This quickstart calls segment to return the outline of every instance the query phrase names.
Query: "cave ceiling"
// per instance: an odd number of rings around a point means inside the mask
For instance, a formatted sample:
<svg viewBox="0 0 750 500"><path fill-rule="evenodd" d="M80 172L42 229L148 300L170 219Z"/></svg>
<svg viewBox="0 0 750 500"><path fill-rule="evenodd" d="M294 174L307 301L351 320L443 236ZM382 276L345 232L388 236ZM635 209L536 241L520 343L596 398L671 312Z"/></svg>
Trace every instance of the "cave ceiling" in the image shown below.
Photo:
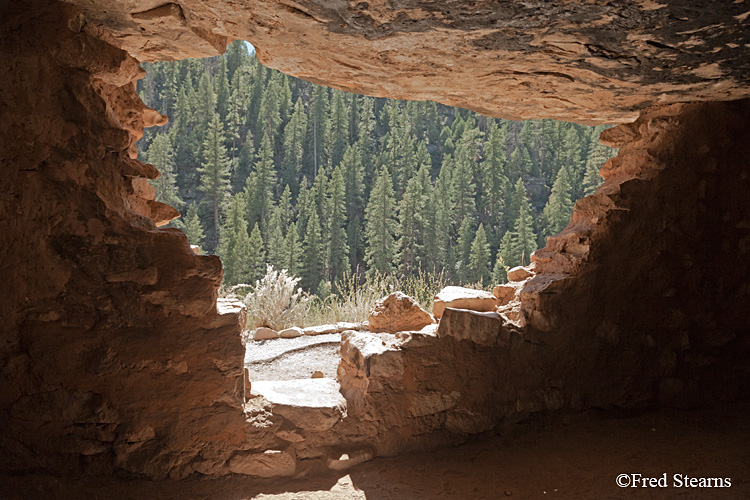
<svg viewBox="0 0 750 500"><path fill-rule="evenodd" d="M307 80L358 93L414 100L433 100L509 119L552 118L592 124L632 121L644 107L664 103L739 99L750 96L750 2L743 0L710 2L633 0L612 2L576 1L359 1L182 0L178 4L152 0L67 0L81 9L73 28L92 32L143 61L170 60L218 55L232 38L251 41L264 65Z"/></svg>

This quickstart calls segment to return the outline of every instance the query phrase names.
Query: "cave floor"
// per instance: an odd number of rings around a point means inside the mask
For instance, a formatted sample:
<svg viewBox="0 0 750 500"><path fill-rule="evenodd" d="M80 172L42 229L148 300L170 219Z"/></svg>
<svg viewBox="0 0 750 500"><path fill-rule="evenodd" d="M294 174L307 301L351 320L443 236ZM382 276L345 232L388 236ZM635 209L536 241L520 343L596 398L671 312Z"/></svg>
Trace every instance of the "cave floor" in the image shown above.
<svg viewBox="0 0 750 500"><path fill-rule="evenodd" d="M7 499L84 499L277 500L359 499L374 500L540 498L588 499L623 498L750 498L750 421L747 417L750 404L739 407L696 411L667 410L624 415L615 415L592 412L531 421L518 425L507 434L478 436L463 446L390 458L379 458L345 471L331 472L308 478L259 480L241 476L212 479L191 478L181 481L116 480L103 478L63 479L46 476L0 476L0 497ZM635 473L657 478L667 473L669 488L619 488L615 482L618 475ZM672 485L675 473L697 478L731 478L731 488L680 488Z"/></svg>

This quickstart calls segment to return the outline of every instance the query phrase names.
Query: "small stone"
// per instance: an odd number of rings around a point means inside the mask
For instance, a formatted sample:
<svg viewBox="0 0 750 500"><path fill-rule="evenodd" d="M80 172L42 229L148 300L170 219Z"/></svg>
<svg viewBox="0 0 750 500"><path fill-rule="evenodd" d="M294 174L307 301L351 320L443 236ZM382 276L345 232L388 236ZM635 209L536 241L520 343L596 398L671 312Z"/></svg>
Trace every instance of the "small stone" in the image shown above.
<svg viewBox="0 0 750 500"><path fill-rule="evenodd" d="M314 372L313 373L311 377L311 378L316 379L325 377L321 370L318 370Z"/></svg>
<svg viewBox="0 0 750 500"><path fill-rule="evenodd" d="M278 335L282 338L295 338L304 335L303 329L298 327L292 327L280 331Z"/></svg>
<svg viewBox="0 0 750 500"><path fill-rule="evenodd" d="M261 327L255 330L254 337L253 335L254 340L264 340L278 338L279 334L275 330L265 327Z"/></svg>

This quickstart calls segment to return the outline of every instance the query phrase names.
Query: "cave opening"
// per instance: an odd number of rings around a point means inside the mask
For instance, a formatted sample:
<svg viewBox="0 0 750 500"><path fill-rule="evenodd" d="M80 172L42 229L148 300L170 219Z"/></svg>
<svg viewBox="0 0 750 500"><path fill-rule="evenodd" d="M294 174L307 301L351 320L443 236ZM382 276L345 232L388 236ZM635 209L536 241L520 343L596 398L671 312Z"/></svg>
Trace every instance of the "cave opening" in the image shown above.
<svg viewBox="0 0 750 500"><path fill-rule="evenodd" d="M264 477L320 476L325 492L338 488L361 497L403 497L389 479L415 497L492 497L498 490L529 497L557 490L567 497L616 495L622 467L658 477L668 461L671 489L688 470L704 478L726 477L730 494L745 493L747 422L741 418L747 402L749 309L748 105L744 19L740 4L723 5L697 15L674 2L640 7L555 5L561 21L554 32L539 31L550 20L544 4L497 8L488 27L478 5L443 11L405 9L398 15L369 6L283 8L272 3L206 11L188 1L140 11L114 2L106 10L89 2L47 3L14 3L3 17L0 58L9 75L2 101L2 206L0 258L7 273L8 298L0 307L4 319L0 352L1 479L11 494L60 488L71 498L111 487L124 498L147 482L121 483L116 477L170 479L165 488L194 495L211 486L200 479L247 475L250 494L303 492L310 482L262 482ZM229 37L263 40L259 53L268 64L313 81L321 74L337 88L418 100L437 98L491 115L512 118L564 118L583 123L622 123L601 133L604 144L620 151L601 171L605 183L575 205L570 221L493 295L503 304L499 313L447 307L435 332L347 333L341 345L340 393L347 407L325 401L312 416L289 402L284 385L245 404L239 335L246 323L243 305L218 296L223 267L217 255L195 255L181 231L155 227L175 217L172 208L155 199L147 181L158 177L157 169L136 160L136 142L147 127L163 122L161 114L146 108L135 93L140 61L221 54ZM594 461L578 455L554 454L564 464L530 481L514 463L527 469L550 452L489 435L512 436L522 427L543 443L585 443ZM345 475L340 470L369 458L429 451L469 441L473 447L363 464ZM636 455L623 463L611 450L656 448L655 462ZM103 488L57 478L82 475L108 477ZM610 425L596 418L599 411L627 417ZM617 427L628 429L622 440L603 439ZM428 470L416 483L404 475ZM648 32L648 40L633 31L635 24ZM230 9L238 24L224 23ZM566 418L577 422L566 435ZM457 470L470 480L455 480Z"/></svg>

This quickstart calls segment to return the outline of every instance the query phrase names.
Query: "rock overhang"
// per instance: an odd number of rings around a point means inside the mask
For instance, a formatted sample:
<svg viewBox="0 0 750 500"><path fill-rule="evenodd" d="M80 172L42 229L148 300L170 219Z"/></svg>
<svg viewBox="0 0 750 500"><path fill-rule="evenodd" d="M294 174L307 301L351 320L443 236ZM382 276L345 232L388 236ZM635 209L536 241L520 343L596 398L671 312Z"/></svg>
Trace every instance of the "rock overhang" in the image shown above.
<svg viewBox="0 0 750 500"><path fill-rule="evenodd" d="M382 0L363 2L327 2L320 0L247 2L183 0L178 4L147 0L66 0L81 9L81 25L142 61L165 60L218 55L232 38L252 41L263 64L294 76L352 92L413 100L431 100L474 110L487 115L514 119L551 118L590 124L633 122L642 108L677 102L731 100L750 96L750 10L742 2L695 5L688 2L637 0L604 4L575 1L437 3L409 2L396 5Z"/></svg>

